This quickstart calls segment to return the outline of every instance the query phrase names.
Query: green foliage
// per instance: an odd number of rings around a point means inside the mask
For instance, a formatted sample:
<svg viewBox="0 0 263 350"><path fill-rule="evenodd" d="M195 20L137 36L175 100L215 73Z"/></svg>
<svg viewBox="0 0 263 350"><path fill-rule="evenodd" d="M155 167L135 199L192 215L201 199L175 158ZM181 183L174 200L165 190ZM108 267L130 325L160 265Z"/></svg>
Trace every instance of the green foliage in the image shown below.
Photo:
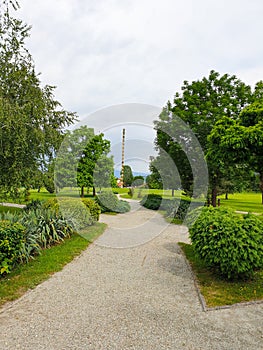
<svg viewBox="0 0 263 350"><path fill-rule="evenodd" d="M151 162L150 167L150 169L152 173L146 177L146 183L149 189L161 189L163 188L163 184L162 183L161 178L158 172L152 164Z"/></svg>
<svg viewBox="0 0 263 350"><path fill-rule="evenodd" d="M123 181L124 187L127 187L132 185L133 180L133 176L131 167L128 165L124 165L123 170Z"/></svg>
<svg viewBox="0 0 263 350"><path fill-rule="evenodd" d="M66 239L60 244L53 246L49 249L43 250L39 256L36 256L26 264L18 265L8 276L8 278L2 278L0 284L0 306L2 306L5 302L14 300L22 296L26 291L36 287L39 284L50 277L54 273L61 270L65 265L71 261L83 251L87 248L89 244L105 230L106 225L101 223L96 223L96 225L90 226L81 235L73 234L70 239Z"/></svg>
<svg viewBox="0 0 263 350"><path fill-rule="evenodd" d="M189 214L189 207L191 203L193 208L192 210L203 205L203 203L202 202L191 202L190 200L182 199L177 198L171 199L162 198L162 196L157 194L149 194L148 196L144 196L140 203L145 207L152 210L158 210L158 209L166 211L166 215L171 218L181 221L185 219L187 214Z"/></svg>
<svg viewBox="0 0 263 350"><path fill-rule="evenodd" d="M73 228L73 229L77 231L82 230L89 226L93 224L94 222L89 209L87 207L80 199L76 199L64 198L59 200L59 211L64 218L68 221Z"/></svg>
<svg viewBox="0 0 263 350"><path fill-rule="evenodd" d="M94 136L94 129L90 128L86 126L82 126L77 129L70 131L68 130L65 134L63 141L56 156L55 165L55 182L57 190L59 190L65 187L77 187L77 171L78 163L83 154L84 149L90 141Z"/></svg>
<svg viewBox="0 0 263 350"><path fill-rule="evenodd" d="M129 188L128 193L129 196L132 197L134 196L134 188Z"/></svg>
<svg viewBox="0 0 263 350"><path fill-rule="evenodd" d="M177 168L179 173L182 187L186 194L191 196L193 192L193 174L196 173L197 180L202 184L202 172L192 168L191 164L197 163L195 157L191 157L191 135L180 132L178 136L178 126L176 121L178 117L185 122L197 138L206 157L210 144L207 139L211 132L214 126L222 117L226 116L232 120L237 120L243 107L253 100L253 96L250 86L246 85L235 76L231 76L227 74L221 75L215 71L211 71L208 77L190 83L185 81L181 89L181 93L177 92L172 102L168 101L167 105L159 116L159 120L155 122L157 133L156 144L159 150L159 155L152 163L158 162L162 161L163 166L159 167L162 177L169 183L172 178L169 172L170 166L165 165L165 157L170 156ZM218 152L217 161L213 158L207 157L209 176L209 183L211 191L213 206L216 202L217 190L220 183L220 179L225 178L228 171L233 165L233 161L226 162ZM215 154L217 145L215 142ZM169 188L173 188L171 183ZM200 191L202 194L202 189L200 186Z"/></svg>
<svg viewBox="0 0 263 350"><path fill-rule="evenodd" d="M93 181L94 187L103 188L108 188L112 187L112 184L115 184L114 179L114 165L113 156L109 157L107 157L104 153L96 162L93 174Z"/></svg>
<svg viewBox="0 0 263 350"><path fill-rule="evenodd" d="M25 41L30 35L30 27L18 19L11 17L8 1L0 6L0 138L2 142L0 153L0 187L6 192L17 196L17 188L24 186L28 188L40 166L44 168L47 162L59 147L64 129L76 119L75 114L65 111L54 97L54 87L49 85L42 87L39 75L35 71L33 59L25 45Z"/></svg>
<svg viewBox="0 0 263 350"><path fill-rule="evenodd" d="M106 212L110 212L123 213L127 212L130 210L130 206L128 202L127 201L119 200L118 198L113 192L109 191L105 191L96 196L96 201L99 205L102 213Z"/></svg>
<svg viewBox="0 0 263 350"><path fill-rule="evenodd" d="M46 190L51 194L53 194L55 191L54 174L54 161L53 161L48 164L47 170L43 175L43 183Z"/></svg>
<svg viewBox="0 0 263 350"><path fill-rule="evenodd" d="M8 221L0 221L0 275L4 275L10 272L13 267L21 260L21 252L25 239L25 228L21 224L17 223L12 223Z"/></svg>
<svg viewBox="0 0 263 350"><path fill-rule="evenodd" d="M56 211L58 214L59 210L59 206L58 199L56 198L51 198L47 200L42 203L42 208L45 209L50 209Z"/></svg>
<svg viewBox="0 0 263 350"><path fill-rule="evenodd" d="M238 303L259 300L263 300L263 270L258 270L254 273L253 278L244 279L232 281L226 280L220 275L217 274L207 267L203 260L194 252L192 245L183 243L179 243L179 244L191 265L197 279L200 290L205 299L207 307L215 307L235 304Z"/></svg>
<svg viewBox="0 0 263 350"><path fill-rule="evenodd" d="M33 200L29 203L28 203L24 209L26 211L35 210L41 208L43 204L41 200L37 199L36 199L34 200Z"/></svg>
<svg viewBox="0 0 263 350"><path fill-rule="evenodd" d="M102 192L96 196L96 202L100 205L101 211L102 213L111 211L114 212L118 204L118 197L110 191L106 191Z"/></svg>
<svg viewBox="0 0 263 350"><path fill-rule="evenodd" d="M217 268L227 279L238 278L253 272L257 268L262 267L263 259L263 222L253 215L247 215L243 217L238 216L232 211L228 209L216 208L203 208L200 215L189 230L192 243L195 251L210 267Z"/></svg>
<svg viewBox="0 0 263 350"><path fill-rule="evenodd" d="M83 198L82 201L84 204L88 209L90 213L92 219L92 223L98 222L101 211L99 204L93 200L88 198Z"/></svg>
<svg viewBox="0 0 263 350"><path fill-rule="evenodd" d="M121 200L119 200L115 209L114 208L114 212L119 213L125 213L130 211L130 205L127 201Z"/></svg>
<svg viewBox="0 0 263 350"><path fill-rule="evenodd" d="M246 172L250 169L259 174L259 185L262 195L262 205L263 203L263 170L262 166L263 162L263 101L261 96L261 100L257 100L242 110L237 120L233 120L228 117L224 117L215 124L208 139L210 150L208 154L209 159L213 159L214 163L231 162L235 162L239 168L244 167Z"/></svg>
<svg viewBox="0 0 263 350"><path fill-rule="evenodd" d="M136 176L133 178L133 180L132 185L136 187L138 186L142 186L144 183L144 177L140 175Z"/></svg>
<svg viewBox="0 0 263 350"><path fill-rule="evenodd" d="M98 169L97 164L103 160L103 165L104 169L108 175L105 177L108 179L108 183L110 183L113 171L113 167L112 158L108 162L106 156L110 150L110 141L103 138L104 136L103 134L99 134L94 136L88 143L84 149L81 156L77 169L77 181L78 185L82 190L82 196L84 196L83 191L84 187L95 187L95 185L101 185L106 181L105 178ZM97 176L97 183L94 183L94 171Z"/></svg>
<svg viewBox="0 0 263 350"><path fill-rule="evenodd" d="M158 210L160 208L162 200L162 196L157 194L149 194L148 196L144 196L140 202L142 205L148 209L154 210Z"/></svg>

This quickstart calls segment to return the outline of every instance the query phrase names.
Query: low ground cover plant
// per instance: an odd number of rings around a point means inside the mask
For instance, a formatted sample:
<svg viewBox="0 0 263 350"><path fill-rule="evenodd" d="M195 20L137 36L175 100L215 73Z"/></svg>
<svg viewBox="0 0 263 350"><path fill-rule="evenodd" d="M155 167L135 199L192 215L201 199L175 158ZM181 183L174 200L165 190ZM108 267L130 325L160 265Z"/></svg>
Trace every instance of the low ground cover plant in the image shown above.
<svg viewBox="0 0 263 350"><path fill-rule="evenodd" d="M224 208L220 208L204 207L193 225L189 228L190 236L194 250L199 257L205 262L207 266L212 268L219 272L223 276L228 279L238 279L250 276L257 269L262 268L263 262L263 221L254 215L248 214L243 216L235 214L232 210Z"/></svg>

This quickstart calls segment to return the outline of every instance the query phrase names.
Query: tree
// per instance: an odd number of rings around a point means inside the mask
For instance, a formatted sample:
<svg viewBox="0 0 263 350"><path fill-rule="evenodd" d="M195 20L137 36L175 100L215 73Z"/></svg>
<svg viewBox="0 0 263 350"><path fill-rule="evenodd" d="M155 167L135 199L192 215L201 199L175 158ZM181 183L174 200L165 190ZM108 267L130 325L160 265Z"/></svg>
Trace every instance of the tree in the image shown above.
<svg viewBox="0 0 263 350"><path fill-rule="evenodd" d="M103 155L97 161L94 169L93 178L94 187L99 187L101 191L101 187L107 188L112 187L114 176L114 165L113 156L109 157L108 158L105 154L101 154Z"/></svg>
<svg viewBox="0 0 263 350"><path fill-rule="evenodd" d="M155 125L157 132L156 145L158 149L162 148L172 157L178 169L181 179L182 186L186 193L191 193L193 180L192 169L190 169L189 153L184 151L179 142L168 135L177 134L175 121L177 117L181 118L189 127L197 138L205 155L207 155L209 145L207 139L211 132L216 122L225 116L231 119L237 119L242 109L252 101L252 94L250 86L246 85L234 76L230 76L227 74L221 75L215 71L211 71L207 79L205 76L202 80L193 81L190 85L186 80L181 88L182 94L176 93L172 104L169 100ZM214 162L210 162L211 158L208 159L209 178L209 182L212 195L212 203L215 207L217 193L220 180L226 170L231 164L220 162L220 166ZM186 150L189 143L189 136L183 138ZM170 134L164 131L170 129ZM179 134L176 138L180 138ZM194 159L190 159L192 163Z"/></svg>
<svg viewBox="0 0 263 350"><path fill-rule="evenodd" d="M110 141L103 139L104 135L100 134L94 136L88 143L84 149L79 161L77 171L77 181L78 185L81 189L81 196L84 197L84 187L93 187L93 197L96 194L95 189L94 176L94 172L98 171L96 165L101 162L103 158L105 162L105 156L109 153L110 149ZM111 161L107 164L109 165Z"/></svg>
<svg viewBox="0 0 263 350"><path fill-rule="evenodd" d="M131 167L128 165L124 165L123 170L123 179L124 187L127 187L132 185L133 180L133 176Z"/></svg>
<svg viewBox="0 0 263 350"><path fill-rule="evenodd" d="M157 173L152 173L146 177L146 182L147 186L151 189L163 189L161 180L159 176L157 176Z"/></svg>
<svg viewBox="0 0 263 350"><path fill-rule="evenodd" d="M0 150L0 186L3 191L17 195L19 186L29 187L32 178L39 168L46 167L47 162L52 159L62 140L64 129L76 119L75 113L66 112L54 97L54 87L49 85L42 87L38 74L36 74L33 60L25 45L25 40L30 34L30 28L20 20L14 18L10 15L12 7L18 6L17 1L4 1L0 8L0 136L2 143Z"/></svg>
<svg viewBox="0 0 263 350"><path fill-rule="evenodd" d="M237 120L226 117L216 123L208 139L210 144L210 149L209 156L214 162L218 162L220 158L223 162L233 162L245 166L250 170L254 170L254 172L258 173L260 182L259 185L262 195L262 205L263 203L263 99L261 100L256 100L250 105L243 109Z"/></svg>
<svg viewBox="0 0 263 350"><path fill-rule="evenodd" d="M82 126L77 129L71 131L67 131L64 137L64 139L56 155L55 166L55 181L57 190L61 189L65 187L77 187L77 171L79 160L82 156L85 148L94 136L94 129L86 126Z"/></svg>

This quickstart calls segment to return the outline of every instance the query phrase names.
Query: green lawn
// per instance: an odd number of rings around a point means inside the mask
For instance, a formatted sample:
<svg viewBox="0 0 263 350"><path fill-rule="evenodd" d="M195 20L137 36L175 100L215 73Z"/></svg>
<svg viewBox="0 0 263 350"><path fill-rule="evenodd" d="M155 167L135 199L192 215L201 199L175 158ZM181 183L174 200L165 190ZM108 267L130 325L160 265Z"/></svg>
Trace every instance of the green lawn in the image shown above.
<svg viewBox="0 0 263 350"><path fill-rule="evenodd" d="M180 198L182 195L182 191L175 191L174 193L174 197L172 197L172 191L170 190L151 189L144 188L140 189L141 188L135 188L134 190L134 194L132 198L133 199L139 200L140 199L144 196L150 194L158 194L162 196L164 198L171 198L169 199L176 198ZM122 190L126 190L124 195L121 195L122 198L130 198L132 197L128 196L128 190L127 188ZM183 198L186 198L184 195Z"/></svg>
<svg viewBox="0 0 263 350"><path fill-rule="evenodd" d="M218 306L231 305L236 303L245 302L263 299L263 270L257 271L252 279L244 281L226 281L206 268L203 262L199 258L195 256L192 246L184 243L179 243L190 264L197 279L200 290L205 299L206 303L208 307L214 307Z"/></svg>
<svg viewBox="0 0 263 350"><path fill-rule="evenodd" d="M259 213L263 213L263 206L261 203L261 193L238 193L234 194L230 194L228 200L225 200L223 195L220 197L221 201L221 206L229 207L235 210L242 211Z"/></svg>
<svg viewBox="0 0 263 350"><path fill-rule="evenodd" d="M228 200L224 200L224 196L220 196L221 206L228 207L238 211L261 213L263 214L263 206L261 203L261 193L238 193L234 194L230 194ZM172 199L171 190L141 189L136 188L134 194L133 198L138 200L145 195L152 193L159 194L163 196L163 198L168 198ZM182 191L175 191L174 198L179 198L181 197L185 199L189 199L188 197L182 196ZM131 198L126 194L120 197L127 198ZM137 197L140 192L140 198Z"/></svg>
<svg viewBox="0 0 263 350"><path fill-rule="evenodd" d="M43 250L42 254L29 262L28 264L20 265L4 278L0 278L0 306L4 304L5 302L15 300L24 294L27 290L35 288L39 284L50 277L54 273L61 270L65 265L71 261L83 251L87 248L89 244L105 230L106 224L98 223L95 225L90 227L79 235L75 234L70 239L66 239L64 242L49 249Z"/></svg>

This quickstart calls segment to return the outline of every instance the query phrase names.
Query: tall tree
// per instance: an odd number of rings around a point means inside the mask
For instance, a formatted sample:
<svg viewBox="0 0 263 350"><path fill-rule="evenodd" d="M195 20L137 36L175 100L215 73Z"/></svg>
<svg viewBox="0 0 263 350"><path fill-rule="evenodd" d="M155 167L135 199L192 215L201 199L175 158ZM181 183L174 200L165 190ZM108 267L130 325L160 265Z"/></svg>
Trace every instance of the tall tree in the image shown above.
<svg viewBox="0 0 263 350"><path fill-rule="evenodd" d="M189 155L183 149L178 142L168 135L177 134L175 121L177 117L181 118L189 127L197 138L206 156L208 149L208 143L207 138L216 122L221 119L224 115L236 120L242 109L252 101L251 87L238 80L236 76L222 75L212 70L207 78L189 83L185 81L181 89L182 93L177 92L172 103L169 101L156 122L157 135L156 144L157 148L162 148L172 157L177 165L181 178L182 185L185 191L191 194L191 188L193 179L191 173L189 159ZM212 195L212 202L215 207L216 199L219 182L222 175L221 170L214 162L210 163L208 159L209 177L209 182ZM220 165L226 167L230 165L225 163ZM183 140L187 146L188 139ZM184 178L183 174L187 174L188 178ZM169 129L169 133L164 132Z"/></svg>
<svg viewBox="0 0 263 350"><path fill-rule="evenodd" d="M98 160L95 166L93 174L93 179L94 187L104 188L108 188L112 187L113 182L114 178L114 165L113 156L109 157L107 157L104 153Z"/></svg>
<svg viewBox="0 0 263 350"><path fill-rule="evenodd" d="M56 189L59 190L65 187L77 187L77 172L79 160L82 156L85 148L95 135L94 134L94 129L90 128L86 126L82 126L80 128L70 131L69 129L66 133L62 143L56 155L55 166L55 177Z"/></svg>
<svg viewBox="0 0 263 350"><path fill-rule="evenodd" d="M30 27L10 14L19 4L15 1L4 1L0 8L0 137L2 141L0 149L0 186L3 191L15 193L20 186L29 186L31 179L39 168L46 166L46 162L53 157L63 138L63 130L76 119L75 113L66 112L54 97L54 87L49 85L42 87L38 74L36 74L33 60L25 45L26 38L30 35Z"/></svg>
<svg viewBox="0 0 263 350"><path fill-rule="evenodd" d="M132 185L133 179L133 175L131 167L128 165L124 165L123 170L123 179L124 187L127 187Z"/></svg>
<svg viewBox="0 0 263 350"><path fill-rule="evenodd" d="M80 159L77 170L77 179L78 185L81 189L81 196L84 196L84 187L93 187L93 197L96 193L95 189L94 176L94 171L97 171L96 165L100 163L101 159L103 159L110 151L110 141L103 138L104 136L103 134L99 134L94 136L88 143L84 149L83 153Z"/></svg>

